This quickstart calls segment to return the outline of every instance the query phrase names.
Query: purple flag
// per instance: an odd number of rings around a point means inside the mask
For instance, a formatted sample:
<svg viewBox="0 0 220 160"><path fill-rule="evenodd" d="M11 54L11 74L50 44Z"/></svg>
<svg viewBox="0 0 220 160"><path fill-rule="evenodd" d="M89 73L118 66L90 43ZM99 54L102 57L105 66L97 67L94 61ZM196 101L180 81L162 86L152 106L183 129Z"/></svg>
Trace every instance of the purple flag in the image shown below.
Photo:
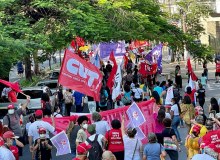
<svg viewBox="0 0 220 160"><path fill-rule="evenodd" d="M128 110L126 111L129 118L131 124L129 125L133 126L133 128L137 127L144 123L146 121L140 109L137 105L138 104L134 103L128 108Z"/></svg>
<svg viewBox="0 0 220 160"><path fill-rule="evenodd" d="M52 136L51 141L53 144L57 149L56 157L57 156L58 156L71 153L71 151L69 141L65 132L63 131L61 132L53 137Z"/></svg>
<svg viewBox="0 0 220 160"><path fill-rule="evenodd" d="M145 59L152 65L155 63L157 63L158 69L158 73L161 74L162 72L162 51L163 45L162 43L158 45L151 51L145 56Z"/></svg>
<svg viewBox="0 0 220 160"><path fill-rule="evenodd" d="M146 136L145 135L139 127L136 127L137 133L135 136L135 138L141 139L141 140L145 138Z"/></svg>

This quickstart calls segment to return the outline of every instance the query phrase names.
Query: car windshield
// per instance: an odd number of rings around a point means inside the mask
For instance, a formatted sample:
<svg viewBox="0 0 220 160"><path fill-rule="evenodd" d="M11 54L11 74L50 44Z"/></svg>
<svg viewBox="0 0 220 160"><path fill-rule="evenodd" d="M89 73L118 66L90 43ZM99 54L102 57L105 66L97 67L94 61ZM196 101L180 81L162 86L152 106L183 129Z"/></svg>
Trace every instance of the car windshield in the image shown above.
<svg viewBox="0 0 220 160"><path fill-rule="evenodd" d="M59 72L53 72L51 76L52 77L59 77Z"/></svg>
<svg viewBox="0 0 220 160"><path fill-rule="evenodd" d="M1 109L0 107L0 119L4 119L3 118L8 112L8 110L6 109Z"/></svg>
<svg viewBox="0 0 220 160"><path fill-rule="evenodd" d="M43 93L43 90L26 90L24 91L23 92L23 93L30 96L32 100L33 99L41 98L41 97ZM26 99L26 96L20 93L18 93L17 99Z"/></svg>

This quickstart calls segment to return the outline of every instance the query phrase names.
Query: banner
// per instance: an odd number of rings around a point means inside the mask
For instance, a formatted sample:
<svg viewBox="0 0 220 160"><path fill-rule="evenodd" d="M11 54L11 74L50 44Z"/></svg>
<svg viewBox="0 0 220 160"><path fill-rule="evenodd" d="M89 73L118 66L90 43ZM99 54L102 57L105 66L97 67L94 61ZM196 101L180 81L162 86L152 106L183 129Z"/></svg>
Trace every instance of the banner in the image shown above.
<svg viewBox="0 0 220 160"><path fill-rule="evenodd" d="M126 53L123 57L123 59L121 64L121 68L125 69L125 67L126 67L128 63L128 59L126 55Z"/></svg>
<svg viewBox="0 0 220 160"><path fill-rule="evenodd" d="M118 43L101 43L100 46L100 55L101 59L103 59L110 56L112 50L113 50L115 58L117 56L124 56L122 55L126 54L125 45L124 41L118 41Z"/></svg>
<svg viewBox="0 0 220 160"><path fill-rule="evenodd" d="M119 96L117 95L121 94L121 86L120 88L122 79L121 71L121 69L120 65L118 65L117 72L115 76L115 78L112 94L112 99L114 100Z"/></svg>
<svg viewBox="0 0 220 160"><path fill-rule="evenodd" d="M149 46L149 43L146 41L140 41L136 40L134 43L134 44L136 48L144 46Z"/></svg>
<svg viewBox="0 0 220 160"><path fill-rule="evenodd" d="M174 97L173 92L173 86L172 86L167 89L167 93L165 103L167 105L172 104L171 101L172 98Z"/></svg>
<svg viewBox="0 0 220 160"><path fill-rule="evenodd" d="M76 50L75 41L73 39L71 45L73 47L76 52Z"/></svg>
<svg viewBox="0 0 220 160"><path fill-rule="evenodd" d="M140 130L143 132L144 136L146 136L151 132L155 133L155 122L153 116L153 105L155 102L155 100L151 100L149 101L145 101L137 104L138 107L146 120L143 124L139 125ZM106 111L100 113L102 117L102 120L104 120L108 122L109 126L111 126L111 124L112 120L117 119L120 121L122 120L122 116L125 115L125 126L129 126L128 125L130 121L128 116L127 113L126 113L129 107L130 106L127 106L123 107ZM56 130L58 133L64 130L65 132L69 122L69 117L58 117L60 118L55 118ZM52 124L51 119L52 118L43 118L43 121L50 122L48 123ZM141 140L143 144L146 144L148 142L147 137L146 137ZM93 123L92 122L91 118L91 114L87 115L86 115L89 119L89 124ZM159 107L156 107L156 113L158 109L157 108Z"/></svg>
<svg viewBox="0 0 220 160"><path fill-rule="evenodd" d="M76 41L78 46L82 46L84 47L85 43L83 39L84 38L76 37ZM78 48L79 48L80 47L78 47Z"/></svg>
<svg viewBox="0 0 220 160"><path fill-rule="evenodd" d="M71 153L71 150L69 141L67 136L65 132L66 131L63 131L61 132L50 139L54 146L56 147L57 151L56 156L64 155L67 154Z"/></svg>
<svg viewBox="0 0 220 160"><path fill-rule="evenodd" d="M110 56L109 55L109 60L113 62L115 66L116 65L117 65L114 55L113 51L112 49Z"/></svg>
<svg viewBox="0 0 220 160"><path fill-rule="evenodd" d="M117 72L117 65L114 65L111 72L107 82L106 85L107 86L109 87L110 91L112 91L112 88L114 84L116 72Z"/></svg>
<svg viewBox="0 0 220 160"><path fill-rule="evenodd" d="M152 66L155 62L156 63L158 64L158 73L161 74L162 72L162 51L163 45L162 43L158 45L144 57Z"/></svg>
<svg viewBox="0 0 220 160"><path fill-rule="evenodd" d="M99 101L99 93L101 86L102 79L102 75L97 67L90 63L85 61L75 54L66 49L65 52L61 69L58 81L58 83L66 87L82 93L89 96L94 97L94 101Z"/></svg>
<svg viewBox="0 0 220 160"><path fill-rule="evenodd" d="M139 69L139 73L143 74L152 75L150 66L146 63L145 62L141 62L141 68Z"/></svg>
<svg viewBox="0 0 220 160"><path fill-rule="evenodd" d="M188 58L187 63L188 68L189 72L190 74L192 70L192 69L190 61L190 58Z"/></svg>
<svg viewBox="0 0 220 160"><path fill-rule="evenodd" d="M130 53L130 58L135 65L135 55L132 51L128 53Z"/></svg>

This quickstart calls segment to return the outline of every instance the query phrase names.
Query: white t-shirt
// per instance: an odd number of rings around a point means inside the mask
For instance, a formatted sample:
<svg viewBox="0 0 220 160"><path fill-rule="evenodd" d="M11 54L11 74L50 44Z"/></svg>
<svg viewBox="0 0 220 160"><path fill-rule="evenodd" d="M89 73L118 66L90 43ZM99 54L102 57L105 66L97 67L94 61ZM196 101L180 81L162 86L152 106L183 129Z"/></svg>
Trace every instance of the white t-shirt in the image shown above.
<svg viewBox="0 0 220 160"><path fill-rule="evenodd" d="M110 127L109 124L105 121L97 121L99 122L95 122L92 124L96 124L96 134L100 134L105 135L105 134L109 129L110 131Z"/></svg>
<svg viewBox="0 0 220 160"><path fill-rule="evenodd" d="M179 112L177 104L175 104L171 107L171 111L174 111L174 115L179 115Z"/></svg>
<svg viewBox="0 0 220 160"><path fill-rule="evenodd" d="M98 138L97 140L101 147L102 147L102 139L104 136L100 134L99 133ZM96 134L92 134L94 135L91 135L88 139L92 141L94 141ZM90 144L86 141L85 140L86 145L88 145Z"/></svg>
<svg viewBox="0 0 220 160"><path fill-rule="evenodd" d="M138 99L142 97L142 94L143 90L139 88L135 89L137 88L133 89L134 94L135 92L134 97Z"/></svg>
<svg viewBox="0 0 220 160"><path fill-rule="evenodd" d="M55 130L55 128L47 122L45 122L41 120L42 121L36 121L30 125L29 129L28 136L32 136L34 141L39 138L39 134L38 132L39 128L44 127L46 130L46 138L49 138L49 132L53 133Z"/></svg>
<svg viewBox="0 0 220 160"><path fill-rule="evenodd" d="M2 92L2 95L0 96L6 96L4 97L8 98L8 94L12 89L11 88L7 88L5 87Z"/></svg>
<svg viewBox="0 0 220 160"><path fill-rule="evenodd" d="M132 87L130 88L135 89L135 85L132 81L131 86Z"/></svg>
<svg viewBox="0 0 220 160"><path fill-rule="evenodd" d="M58 112L54 112L54 117L64 117L62 115L57 113Z"/></svg>
<svg viewBox="0 0 220 160"><path fill-rule="evenodd" d="M171 117L170 113L165 113L165 118L170 118L171 120Z"/></svg>
<svg viewBox="0 0 220 160"><path fill-rule="evenodd" d="M142 143L140 139L131 139L126 135L124 135L123 138L124 145L125 157L124 159L126 160L130 159L128 160L131 160L133 155L134 151L135 150L135 152L133 160L141 160L142 158L140 156L140 146L142 146ZM136 151L135 149L136 143L137 143Z"/></svg>
<svg viewBox="0 0 220 160"><path fill-rule="evenodd" d="M28 133L30 125L33 123L29 122L26 124L26 129L27 133Z"/></svg>
<svg viewBox="0 0 220 160"><path fill-rule="evenodd" d="M0 160L15 160L15 158L12 152L8 149L1 147L0 148Z"/></svg>

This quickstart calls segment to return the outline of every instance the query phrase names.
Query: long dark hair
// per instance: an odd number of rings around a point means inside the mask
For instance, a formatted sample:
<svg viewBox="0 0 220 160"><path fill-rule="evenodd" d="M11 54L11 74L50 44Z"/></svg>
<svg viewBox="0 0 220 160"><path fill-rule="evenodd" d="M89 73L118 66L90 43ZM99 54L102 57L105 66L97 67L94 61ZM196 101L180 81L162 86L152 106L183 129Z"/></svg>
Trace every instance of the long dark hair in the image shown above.
<svg viewBox="0 0 220 160"><path fill-rule="evenodd" d="M210 100L211 105L217 105L218 103L216 99L217 98L212 97Z"/></svg>
<svg viewBox="0 0 220 160"><path fill-rule="evenodd" d="M105 93L105 86L102 86L100 90L100 93L103 94Z"/></svg>
<svg viewBox="0 0 220 160"><path fill-rule="evenodd" d="M164 109L160 109L158 112L157 119L157 121L161 124L163 120L165 117L165 110Z"/></svg>
<svg viewBox="0 0 220 160"><path fill-rule="evenodd" d="M181 114L181 110L180 106L178 102L178 100L176 97L172 98L173 102L174 100L174 104L177 104L179 112L179 114Z"/></svg>
<svg viewBox="0 0 220 160"><path fill-rule="evenodd" d="M156 101L157 104L160 104L160 97L157 91L153 91L152 96Z"/></svg>
<svg viewBox="0 0 220 160"><path fill-rule="evenodd" d="M187 89L187 94L191 94L192 92L192 90L190 86L188 86Z"/></svg>
<svg viewBox="0 0 220 160"><path fill-rule="evenodd" d="M166 81L162 81L162 84L161 82L160 87L163 87L166 83Z"/></svg>
<svg viewBox="0 0 220 160"><path fill-rule="evenodd" d="M42 94L41 99L42 100L45 102L49 102L50 99L48 93L46 93L46 92Z"/></svg>

